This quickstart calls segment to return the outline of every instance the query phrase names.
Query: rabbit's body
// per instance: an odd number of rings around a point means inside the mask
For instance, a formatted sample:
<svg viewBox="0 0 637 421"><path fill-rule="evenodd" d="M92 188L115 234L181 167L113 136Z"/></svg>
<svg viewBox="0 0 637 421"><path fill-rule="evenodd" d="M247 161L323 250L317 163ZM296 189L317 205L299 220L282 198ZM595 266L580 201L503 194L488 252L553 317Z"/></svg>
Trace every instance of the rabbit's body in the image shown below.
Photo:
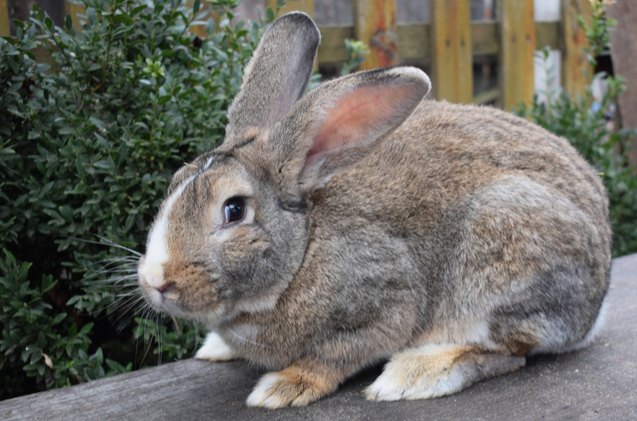
<svg viewBox="0 0 637 421"><path fill-rule="evenodd" d="M299 271L271 311L243 315L220 325L218 331L240 356L272 369L281 369L313 349L320 349L324 359L329 349L337 360L345 353L353 355L357 367L391 356L395 351L428 343L462 343L488 348L507 348L513 353L568 351L581 342L592 327L608 285L609 252L599 255L599 250L610 250L610 234L604 189L593 169L563 140L520 118L489 108L424 101L404 124L377 145L374 152L334 178L311 196L307 217L310 222L308 247ZM560 177L562 172L572 175L568 184ZM521 313L511 321L513 312ZM423 135L414 139L414 131Z"/></svg>
<svg viewBox="0 0 637 421"><path fill-rule="evenodd" d="M385 371L367 391L368 398L383 400L425 398L453 393L481 379L518 369L530 352L564 352L584 343L596 320L608 286L610 243L606 193L598 176L567 142L524 120L489 108L420 100L429 89L427 77L420 71L400 68L356 74L321 85L293 104L305 87L317 41L316 29L305 15L292 14L278 20L266 34L246 72L243 88L230 110L230 123L224 144L178 171L151 233L145 258L140 263L140 282L148 299L159 309L205 321L213 331L196 357L212 360L242 358L280 372L265 375L248 399L250 405L273 407L307 404L335 390L342 381L366 365L391 357ZM281 65L281 53L271 43L284 36L290 40L288 64ZM300 79L283 86L278 80Z"/></svg>

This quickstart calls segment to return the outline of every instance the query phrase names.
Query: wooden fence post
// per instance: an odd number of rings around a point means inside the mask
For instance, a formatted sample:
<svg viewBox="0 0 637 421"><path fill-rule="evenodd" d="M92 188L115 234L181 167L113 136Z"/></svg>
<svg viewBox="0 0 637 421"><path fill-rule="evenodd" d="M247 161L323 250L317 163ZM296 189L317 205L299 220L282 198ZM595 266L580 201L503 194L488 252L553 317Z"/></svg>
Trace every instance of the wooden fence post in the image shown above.
<svg viewBox="0 0 637 421"><path fill-rule="evenodd" d="M584 30L579 26L578 17L581 16L588 22L590 22L591 12L590 0L561 0L561 35L562 42L561 55L561 72L562 86L564 90L572 95L582 94L585 89L592 79L592 69L589 69L587 58L587 54L585 50L589 45Z"/></svg>
<svg viewBox="0 0 637 421"><path fill-rule="evenodd" d="M500 0L501 53L500 58L501 62L500 67L501 105L504 110L511 110L522 103L529 104L532 100L534 92L534 57L536 45L536 35L534 17L534 0Z"/></svg>
<svg viewBox="0 0 637 421"><path fill-rule="evenodd" d="M472 102L473 92L472 49L470 7L470 0L430 0L431 4L432 66L432 83L437 99L444 99L454 102L468 103Z"/></svg>
<svg viewBox="0 0 637 421"><path fill-rule="evenodd" d="M637 4L633 1L619 1L606 6L607 15L617 21L616 25L611 32L611 54L613 62L614 73L624 78L626 89L619 95L618 102L621 127L628 129L637 129L637 46L634 42L637 38L637 27L635 23L637 19ZM635 175L637 173L637 135L633 134L626 150Z"/></svg>
<svg viewBox="0 0 637 421"><path fill-rule="evenodd" d="M10 36L11 34L10 29L10 25L8 5L8 0L0 0L0 36Z"/></svg>
<svg viewBox="0 0 637 421"><path fill-rule="evenodd" d="M396 22L396 0L354 0L354 22L356 39L361 41L368 45L370 52L367 56L361 67L364 69L369 69L394 65L398 64L398 55L397 46L398 44Z"/></svg>

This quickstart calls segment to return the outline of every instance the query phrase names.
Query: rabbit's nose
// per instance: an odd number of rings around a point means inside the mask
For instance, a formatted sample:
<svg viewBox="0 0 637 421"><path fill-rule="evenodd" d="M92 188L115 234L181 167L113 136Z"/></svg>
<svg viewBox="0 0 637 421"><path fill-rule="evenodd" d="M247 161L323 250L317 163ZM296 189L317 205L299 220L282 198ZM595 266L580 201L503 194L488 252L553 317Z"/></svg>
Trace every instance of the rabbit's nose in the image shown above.
<svg viewBox="0 0 637 421"><path fill-rule="evenodd" d="M159 293L163 294L175 288L175 283L173 282L166 282L164 283L158 287L155 287L155 288Z"/></svg>

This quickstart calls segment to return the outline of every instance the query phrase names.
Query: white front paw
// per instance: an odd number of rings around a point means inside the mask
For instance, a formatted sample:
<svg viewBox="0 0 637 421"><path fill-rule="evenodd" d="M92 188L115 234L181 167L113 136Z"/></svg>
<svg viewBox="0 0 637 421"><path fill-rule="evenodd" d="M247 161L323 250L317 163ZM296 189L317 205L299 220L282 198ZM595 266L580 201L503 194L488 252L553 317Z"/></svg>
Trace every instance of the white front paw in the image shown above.
<svg viewBox="0 0 637 421"><path fill-rule="evenodd" d="M400 400L405 398L406 389L399 379L394 377L393 373L389 373L385 371L365 390L365 394L368 400L387 401L391 401Z"/></svg>
<svg viewBox="0 0 637 421"><path fill-rule="evenodd" d="M467 352L467 347L452 345L431 345L415 349L407 350L395 355L385 367L382 374L367 388L365 392L367 399L379 401L392 401L406 399L426 399L448 395L461 390L467 383L467 376L474 372L470 369L457 362L460 356Z"/></svg>
<svg viewBox="0 0 637 421"><path fill-rule="evenodd" d="M198 359L216 362L221 361L229 361L235 359L237 356L233 351L218 334L214 332L209 332L202 347L195 353L195 358Z"/></svg>
<svg viewBox="0 0 637 421"><path fill-rule="evenodd" d="M246 402L248 406L255 407L264 407L274 409L285 406L289 403L275 392L277 383L283 383L287 380L278 373L268 373L261 378L248 397Z"/></svg>

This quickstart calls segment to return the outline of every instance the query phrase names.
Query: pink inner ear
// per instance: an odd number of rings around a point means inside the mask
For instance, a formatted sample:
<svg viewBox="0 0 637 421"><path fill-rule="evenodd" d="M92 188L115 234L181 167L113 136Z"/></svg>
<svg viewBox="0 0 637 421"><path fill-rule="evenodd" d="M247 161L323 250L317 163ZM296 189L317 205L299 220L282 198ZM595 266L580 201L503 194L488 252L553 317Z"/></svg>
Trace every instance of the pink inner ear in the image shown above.
<svg viewBox="0 0 637 421"><path fill-rule="evenodd" d="M383 85L378 85L358 88L351 91L338 100L334 107L327 110L326 116L315 137L313 145L307 155L306 162L310 161L310 158L339 149L362 146L373 141L379 136L383 135L394 126L394 121L403 110L402 102L409 93L409 86Z"/></svg>

